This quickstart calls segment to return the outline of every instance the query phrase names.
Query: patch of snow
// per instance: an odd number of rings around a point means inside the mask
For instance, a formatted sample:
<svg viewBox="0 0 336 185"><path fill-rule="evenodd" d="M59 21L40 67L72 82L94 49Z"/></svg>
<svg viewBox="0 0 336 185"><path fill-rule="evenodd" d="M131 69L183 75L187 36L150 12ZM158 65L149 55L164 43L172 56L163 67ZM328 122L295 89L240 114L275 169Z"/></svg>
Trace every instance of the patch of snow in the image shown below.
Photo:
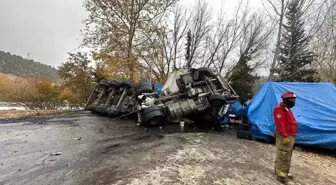
<svg viewBox="0 0 336 185"><path fill-rule="evenodd" d="M26 108L25 107L15 106L0 106L0 111L5 110L26 110Z"/></svg>

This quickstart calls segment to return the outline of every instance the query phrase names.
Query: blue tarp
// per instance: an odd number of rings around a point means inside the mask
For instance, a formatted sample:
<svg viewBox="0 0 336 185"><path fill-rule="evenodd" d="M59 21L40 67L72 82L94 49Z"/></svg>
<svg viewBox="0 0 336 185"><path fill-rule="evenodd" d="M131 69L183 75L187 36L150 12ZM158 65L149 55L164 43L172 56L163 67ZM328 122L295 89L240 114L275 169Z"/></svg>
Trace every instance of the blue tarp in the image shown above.
<svg viewBox="0 0 336 185"><path fill-rule="evenodd" d="M248 110L248 117L252 136L256 139L268 140L275 135L275 126L273 116L273 109L282 101L281 96L284 92L289 91L295 92L297 96L296 106L292 108L293 113L299 125L299 130L296 139L296 143L299 144L317 146L332 149L336 149L336 88L333 84L325 83L280 83L272 82L263 84L260 89L247 108Z"/></svg>
<svg viewBox="0 0 336 185"><path fill-rule="evenodd" d="M159 92L157 93L161 93L163 86L164 85L154 84L155 89Z"/></svg>
<svg viewBox="0 0 336 185"><path fill-rule="evenodd" d="M228 111L223 117L221 121L222 124L228 124L229 120L229 114L232 114L236 116L240 116L245 115L242 112L243 108L242 104L238 101L234 102L236 103L231 104L229 109Z"/></svg>
<svg viewBox="0 0 336 185"><path fill-rule="evenodd" d="M231 109L231 114L240 115L240 110L244 108L243 107L242 104L238 101L234 102L236 103L231 104L232 110Z"/></svg>

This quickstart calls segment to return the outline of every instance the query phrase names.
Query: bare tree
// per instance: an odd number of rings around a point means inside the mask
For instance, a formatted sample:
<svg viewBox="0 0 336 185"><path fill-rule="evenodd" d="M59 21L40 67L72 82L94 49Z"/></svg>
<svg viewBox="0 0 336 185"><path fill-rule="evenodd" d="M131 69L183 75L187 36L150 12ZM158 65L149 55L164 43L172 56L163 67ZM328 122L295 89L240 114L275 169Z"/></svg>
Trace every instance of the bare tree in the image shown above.
<svg viewBox="0 0 336 185"><path fill-rule="evenodd" d="M181 6L177 6L174 12L173 30L172 35L173 38L171 43L169 43L169 41L166 37L165 50L166 56L170 57L167 57L167 61L173 61L173 65L174 69L178 69L177 59L182 57L180 52L182 49L183 42L183 38L186 34L188 30L187 30L190 23L191 16L187 17L186 10L186 9ZM170 48L170 52L166 51L168 46Z"/></svg>
<svg viewBox="0 0 336 185"><path fill-rule="evenodd" d="M206 46L208 35L212 27L211 18L211 12L208 4L206 1L198 0L194 6L189 11L178 3L174 8L172 14L172 21L161 23L165 30L160 34L152 35L154 34L148 35L148 39L151 43L146 45L147 49L139 49L140 55L144 61L143 66L147 71L151 71L156 79L164 79L172 69L178 69L178 68L196 65L201 65L202 61L206 54ZM190 31L191 39L190 56L187 62L184 56L185 52L185 45L187 32ZM160 68L156 65L159 61L163 61L165 63ZM152 48L154 50L148 49L148 47ZM160 52L160 55L156 54Z"/></svg>
<svg viewBox="0 0 336 185"><path fill-rule="evenodd" d="M263 15L261 14L254 13L247 18L243 23L242 36L239 42L239 57L237 61L243 62L249 62L249 65L252 72L254 72L264 64L265 64L266 60L261 58L265 58L263 54L269 45L269 43L273 29L273 27L267 27L267 22L263 19ZM233 67L226 73L226 77L229 78L232 72Z"/></svg>
<svg viewBox="0 0 336 185"><path fill-rule="evenodd" d="M267 26L267 22L263 19L263 15L261 14L253 14L245 25L245 28L243 32L243 37L240 43L240 57L244 56L251 60L253 60L258 59L268 46L269 40L272 33L273 27L274 26L268 27ZM265 60L259 60L255 61L252 68L254 70L261 66L261 65L265 63Z"/></svg>
<svg viewBox="0 0 336 185"><path fill-rule="evenodd" d="M238 33L234 31L238 28L237 27L233 28L233 27L238 25L233 24L234 20L230 20L226 21L225 19L224 12L221 10L219 13L218 17L213 30L210 33L206 40L206 48L208 51L207 59L206 57L202 62L205 66L210 67L216 63L219 63L218 59L220 55L222 59L220 60L225 61L226 57L229 53L234 47L238 39ZM222 68L221 66L220 71Z"/></svg>
<svg viewBox="0 0 336 185"><path fill-rule="evenodd" d="M316 66L322 81L331 82L336 84L336 10L335 12L336 4L336 0L328 0L322 14L326 18L325 22L318 31L312 43L312 49L316 55L315 60L315 64Z"/></svg>
<svg viewBox="0 0 336 185"><path fill-rule="evenodd" d="M213 50L211 51L210 60L206 61L209 67L212 63L217 66L219 72L224 72L224 68L230 68L229 65L226 65L229 57L232 53L238 52L239 42L242 38L244 30L244 24L248 17L248 6L243 4L243 1L241 0L238 4L234 14L232 18L227 21L226 22L224 18L220 18L217 24L217 29L216 36L214 40L215 46ZM220 17L224 17L223 12L220 12ZM227 72L230 69L226 69ZM234 65L231 65L231 69L232 67Z"/></svg>
<svg viewBox="0 0 336 185"><path fill-rule="evenodd" d="M204 47L206 42L207 35L208 35L212 28L212 13L208 3L205 1L198 0L196 4L191 11L192 11L190 15L191 17L189 27L190 33L191 31L191 35L190 54L188 62L187 60L185 66L190 66L190 67L196 64L196 65L202 63L198 60L202 60L203 56L205 53Z"/></svg>
<svg viewBox="0 0 336 185"><path fill-rule="evenodd" d="M163 82L166 78L172 69L178 69L181 65L177 62L183 58L183 47L184 37L186 34L188 27L190 18L187 14L186 8L177 3L171 14L172 19L165 19L159 22L157 22L155 27L156 27L161 29L157 29L155 34L143 33L146 37L147 43L142 45L138 47L137 52L142 60L142 68L146 70L146 72L152 74L158 82Z"/></svg>

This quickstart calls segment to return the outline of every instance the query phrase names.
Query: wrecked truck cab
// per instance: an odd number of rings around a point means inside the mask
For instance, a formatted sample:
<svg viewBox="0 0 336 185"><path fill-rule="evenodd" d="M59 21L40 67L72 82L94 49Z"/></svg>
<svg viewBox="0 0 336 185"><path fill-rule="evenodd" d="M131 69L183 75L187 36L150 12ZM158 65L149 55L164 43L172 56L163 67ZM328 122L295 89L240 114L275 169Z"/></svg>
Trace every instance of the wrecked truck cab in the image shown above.
<svg viewBox="0 0 336 185"><path fill-rule="evenodd" d="M230 104L234 102L238 99L238 96L224 78L220 74L216 74L208 68L202 68L186 70L188 69L180 69L173 72L169 75L167 80L163 87L160 95L157 99L153 94L145 95L141 97L142 101L139 105L139 110L138 117L141 125L152 126L165 124L166 123L178 121L183 118L192 120L195 124L200 125L212 126L220 122L221 117L225 114Z"/></svg>

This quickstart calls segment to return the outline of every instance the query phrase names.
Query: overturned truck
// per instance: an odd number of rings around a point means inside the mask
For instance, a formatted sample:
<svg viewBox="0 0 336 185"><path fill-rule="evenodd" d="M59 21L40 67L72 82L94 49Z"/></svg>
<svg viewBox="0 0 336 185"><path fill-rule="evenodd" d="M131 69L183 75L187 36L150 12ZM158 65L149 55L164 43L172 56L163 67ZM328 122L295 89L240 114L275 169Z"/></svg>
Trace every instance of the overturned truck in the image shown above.
<svg viewBox="0 0 336 185"><path fill-rule="evenodd" d="M92 92L87 102L85 109L96 113L113 117L121 117L127 115L132 115L137 116L139 124L145 126L161 126L168 123L178 122L182 120L187 120L197 126L202 126L215 128L220 125L220 121L223 115L227 112L229 105L238 100L238 96L232 88L222 76L211 71L210 69L202 67L197 69L180 69L175 71L170 74L160 93L157 92L153 84L147 83L143 83L135 84L129 81L120 82L116 81L101 80L100 82Z"/></svg>

